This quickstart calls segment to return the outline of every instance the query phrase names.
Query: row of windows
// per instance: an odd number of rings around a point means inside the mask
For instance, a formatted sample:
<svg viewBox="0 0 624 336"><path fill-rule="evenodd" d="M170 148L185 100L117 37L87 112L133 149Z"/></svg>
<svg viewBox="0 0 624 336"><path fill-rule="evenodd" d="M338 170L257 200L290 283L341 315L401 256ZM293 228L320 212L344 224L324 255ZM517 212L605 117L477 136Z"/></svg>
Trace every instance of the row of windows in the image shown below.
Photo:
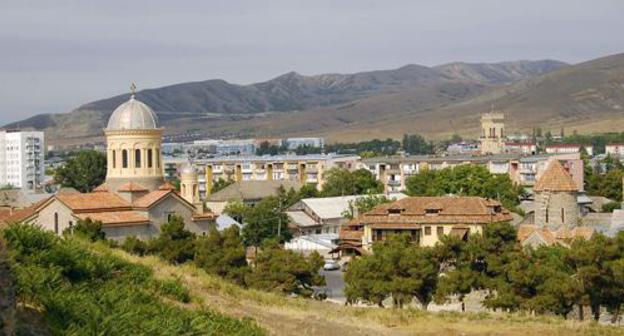
<svg viewBox="0 0 624 336"><path fill-rule="evenodd" d="M129 168L129 159L128 150L124 149L121 151L122 161L122 168ZM134 162L135 164L135 168L141 168L142 164L142 158L140 149L134 150L135 154L135 158ZM152 168L154 164L153 163L154 160L153 155L153 149L147 149L147 157L146 168ZM116 169L117 163L117 154L114 149L112 152L112 167ZM160 168L159 153L157 150L155 153L156 168Z"/></svg>
<svg viewBox="0 0 624 336"><path fill-rule="evenodd" d="M439 236L444 235L444 230L442 226L437 226L436 229L436 234ZM426 226L424 229L424 235L431 235L432 231L432 230L430 226Z"/></svg>

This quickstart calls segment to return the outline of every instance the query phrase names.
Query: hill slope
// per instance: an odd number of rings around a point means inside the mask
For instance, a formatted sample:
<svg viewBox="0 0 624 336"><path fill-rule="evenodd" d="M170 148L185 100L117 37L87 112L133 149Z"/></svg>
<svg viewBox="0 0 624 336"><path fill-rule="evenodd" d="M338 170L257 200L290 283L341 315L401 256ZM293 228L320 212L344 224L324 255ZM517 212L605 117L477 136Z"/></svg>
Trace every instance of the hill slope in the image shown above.
<svg viewBox="0 0 624 336"><path fill-rule="evenodd" d="M421 90L379 94L348 103L289 114L278 118L272 117L248 122L246 127L274 134L314 134L326 136L329 141L355 141L367 138L399 137L403 134L417 132L433 137L450 136L453 132L466 136L477 136L480 114L488 111L493 107L505 113L508 132L528 132L536 126L557 131L564 126L569 134L574 130L585 133L603 131L621 131L624 127L624 60L624 54L618 54L566 67L507 85L487 86L476 92L463 92L465 86L448 83L438 86L433 91ZM246 129L231 122L219 124L220 129L228 128L245 131ZM465 71L453 70L453 72L473 76Z"/></svg>
<svg viewBox="0 0 624 336"><path fill-rule="evenodd" d="M396 69L347 74L328 74L313 76L305 76L292 72L265 82L242 86L228 83L222 80L212 80L174 85L156 89L144 90L138 93L139 98L152 107L169 133L181 133L195 131L211 136L274 134L272 130L258 130L253 124L283 118L289 126L288 118L301 112L308 112L324 119L330 114L328 121L339 125L355 118L361 121L375 121L382 114L394 114L397 107L400 111L424 110L472 97L484 92L495 86L507 84L565 67L564 63L546 60L542 61L525 61L485 64L452 63L431 68L417 65L409 65ZM86 104L69 113L40 115L5 126L11 127L44 129L52 141L71 138L82 139L101 135L101 131L113 109L129 97L125 94ZM368 110L375 109L375 113L351 113L350 106L368 105ZM300 133L303 129L294 125L292 129L279 129L280 133ZM307 125L303 131L318 131L322 125ZM398 100L399 104L387 105L381 102Z"/></svg>

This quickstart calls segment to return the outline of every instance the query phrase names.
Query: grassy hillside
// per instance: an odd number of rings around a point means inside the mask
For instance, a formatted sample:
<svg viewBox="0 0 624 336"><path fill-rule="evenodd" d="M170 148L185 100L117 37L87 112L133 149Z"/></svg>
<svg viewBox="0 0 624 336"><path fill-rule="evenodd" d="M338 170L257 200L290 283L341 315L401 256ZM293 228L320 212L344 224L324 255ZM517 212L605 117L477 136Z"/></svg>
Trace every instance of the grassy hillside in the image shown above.
<svg viewBox="0 0 624 336"><path fill-rule="evenodd" d="M47 330L21 334L38 334L175 335L179 334L252 335L264 334L260 328L273 335L486 335L619 335L624 333L622 328L601 326L591 322L567 321L551 317L534 317L504 314L487 314L429 313L411 309L388 309L347 307L327 302L288 297L273 293L244 289L217 277L209 275L191 264L173 266L156 257L138 257L110 247L105 242L93 243L79 239L60 240L51 234L26 226L10 228L6 235L11 253L12 270L18 285L21 310L28 310L37 315L33 320L42 324Z"/></svg>
<svg viewBox="0 0 624 336"><path fill-rule="evenodd" d="M107 248L95 252L91 250L90 243L77 238L60 239L52 233L27 225L12 225L2 231L10 254L11 275L15 278L15 286L19 310L26 310L38 315L46 334L59 335L264 335L263 331L249 320L243 321L220 314L203 306L192 306L188 289L175 278L159 279L154 276L151 268L130 262L113 255ZM23 327L14 322L16 334L42 334Z"/></svg>
<svg viewBox="0 0 624 336"><path fill-rule="evenodd" d="M166 281L176 279L188 288L192 299L190 307L206 307L224 314L244 318L251 318L272 335L437 335L563 335L567 336L580 335L624 335L624 328L600 326L592 322L567 321L552 317L535 317L505 314L489 314L429 313L411 309L400 310L390 309L344 307L333 303L287 297L277 294L242 288L211 275L192 265L173 266L156 257L140 257L128 254L120 250L114 250L113 255L133 263L145 266L153 270L156 278ZM108 253L109 247L100 244L89 246L99 253Z"/></svg>

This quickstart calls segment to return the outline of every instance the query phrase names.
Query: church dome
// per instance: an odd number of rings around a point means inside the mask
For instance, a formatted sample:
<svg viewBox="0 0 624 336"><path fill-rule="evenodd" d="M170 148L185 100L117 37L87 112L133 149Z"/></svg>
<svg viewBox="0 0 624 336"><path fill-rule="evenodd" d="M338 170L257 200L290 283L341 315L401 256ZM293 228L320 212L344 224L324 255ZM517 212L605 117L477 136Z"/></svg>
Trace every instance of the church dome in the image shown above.
<svg viewBox="0 0 624 336"><path fill-rule="evenodd" d="M115 109L108 122L107 130L141 129L158 129L158 120L156 115L150 107L135 98L133 94L129 100Z"/></svg>

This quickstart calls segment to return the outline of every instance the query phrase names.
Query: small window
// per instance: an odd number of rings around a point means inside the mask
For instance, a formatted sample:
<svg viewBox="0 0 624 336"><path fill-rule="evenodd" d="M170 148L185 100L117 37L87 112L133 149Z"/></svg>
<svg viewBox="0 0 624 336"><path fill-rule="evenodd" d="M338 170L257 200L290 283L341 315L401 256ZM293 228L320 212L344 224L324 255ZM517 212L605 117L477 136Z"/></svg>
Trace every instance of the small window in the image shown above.
<svg viewBox="0 0 624 336"><path fill-rule="evenodd" d="M116 168L116 151L114 150L112 150L112 167L115 168Z"/></svg>
<svg viewBox="0 0 624 336"><path fill-rule="evenodd" d="M426 236L431 235L431 228L430 226L426 226L425 229L424 233Z"/></svg>
<svg viewBox="0 0 624 336"><path fill-rule="evenodd" d="M564 223L565 221L565 212L564 208L561 208L561 222Z"/></svg>
<svg viewBox="0 0 624 336"><path fill-rule="evenodd" d="M54 229L56 234L58 234L59 228L58 217L58 213L55 212L54 215Z"/></svg>
<svg viewBox="0 0 624 336"><path fill-rule="evenodd" d="M128 153L126 149L122 150L122 168L128 168Z"/></svg>
<svg viewBox="0 0 624 336"><path fill-rule="evenodd" d="M140 149L136 149L135 152L135 166L136 168L140 168L141 166L141 151Z"/></svg>
<svg viewBox="0 0 624 336"><path fill-rule="evenodd" d="M426 214L438 214L440 211L440 209L436 209L430 208L425 210Z"/></svg>
<svg viewBox="0 0 624 336"><path fill-rule="evenodd" d="M159 168L160 168L160 162L159 151L156 151L155 153L156 167Z"/></svg>
<svg viewBox="0 0 624 336"><path fill-rule="evenodd" d="M73 226L73 221L69 221L68 225L69 223L69 225L70 230Z"/></svg>
<svg viewBox="0 0 624 336"><path fill-rule="evenodd" d="M401 214L402 210L401 208L389 208L388 211L389 214Z"/></svg>
<svg viewBox="0 0 624 336"><path fill-rule="evenodd" d="M440 236L444 235L444 230L442 226L438 226L436 229L436 232L438 236Z"/></svg>
<svg viewBox="0 0 624 336"><path fill-rule="evenodd" d="M147 166L148 168L152 168L153 164L153 161L152 154L153 156L152 149L148 149L147 152Z"/></svg>
<svg viewBox="0 0 624 336"><path fill-rule="evenodd" d="M548 223L549 223L549 211L550 210L546 209L545 214L545 222Z"/></svg>

